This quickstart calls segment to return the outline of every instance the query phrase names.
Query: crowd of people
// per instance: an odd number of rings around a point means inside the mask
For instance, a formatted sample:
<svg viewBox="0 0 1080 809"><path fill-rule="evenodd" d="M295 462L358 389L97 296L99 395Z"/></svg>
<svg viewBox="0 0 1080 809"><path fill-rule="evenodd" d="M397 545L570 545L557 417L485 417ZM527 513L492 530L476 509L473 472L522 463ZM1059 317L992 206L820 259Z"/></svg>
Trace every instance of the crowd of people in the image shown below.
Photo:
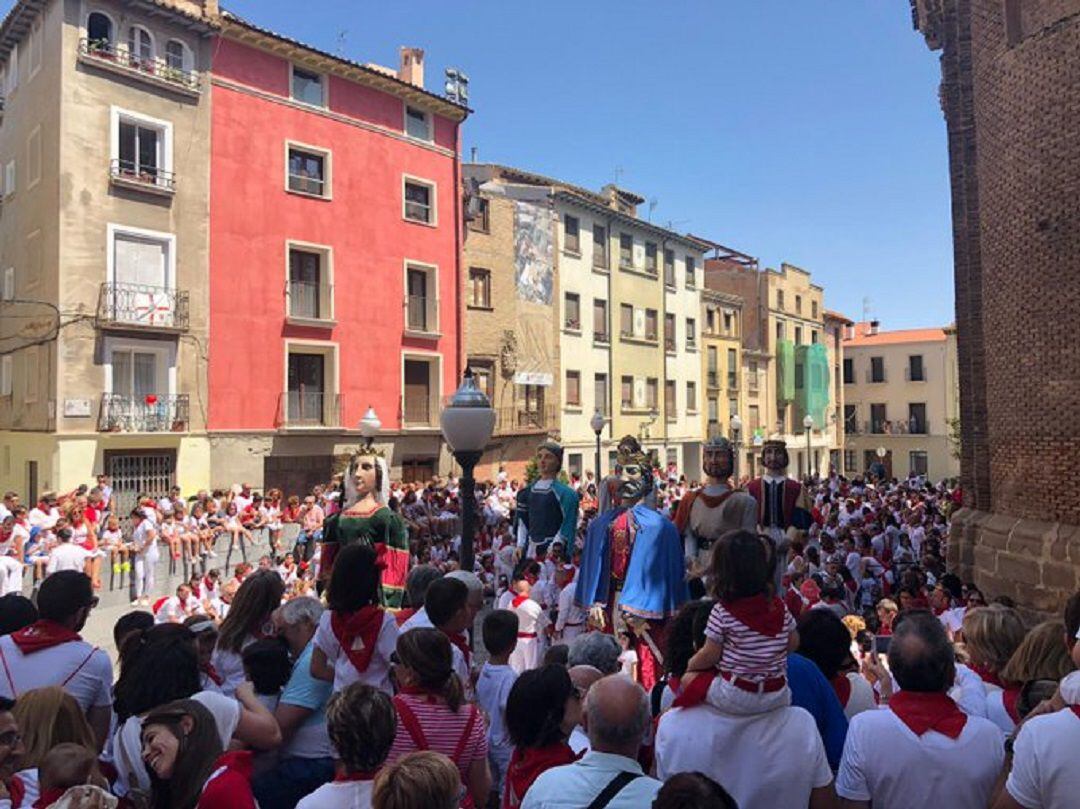
<svg viewBox="0 0 1080 809"><path fill-rule="evenodd" d="M502 473L479 487L475 567L460 569L461 494L453 477L417 484L390 483L387 504L407 527L409 560L401 608L387 608L384 554L370 543L345 544L324 567L324 535L347 495L340 475L300 497L243 486L184 497L179 489L117 509L108 478L66 494L44 493L29 510L8 492L0 513L0 807L303 807L556 809L833 806L1066 807L1080 794L1080 774L1065 761L1080 736L1080 593L1068 602L1062 618L1029 626L1007 597L990 598L946 569L949 518L961 500L954 484L838 476L803 481L811 519L782 545L753 531L731 530L705 554L685 553L689 596L663 637L661 676L643 686L633 630L598 624L574 595L586 530L601 509L603 483L589 474L566 481L581 502L575 538L554 541L539 553L523 553L515 519L523 484ZM131 589L132 607L113 626L118 662L79 636L103 589ZM651 508L674 520L681 499L699 486L668 469L656 470ZM183 582L165 594L155 584L159 555Z"/></svg>

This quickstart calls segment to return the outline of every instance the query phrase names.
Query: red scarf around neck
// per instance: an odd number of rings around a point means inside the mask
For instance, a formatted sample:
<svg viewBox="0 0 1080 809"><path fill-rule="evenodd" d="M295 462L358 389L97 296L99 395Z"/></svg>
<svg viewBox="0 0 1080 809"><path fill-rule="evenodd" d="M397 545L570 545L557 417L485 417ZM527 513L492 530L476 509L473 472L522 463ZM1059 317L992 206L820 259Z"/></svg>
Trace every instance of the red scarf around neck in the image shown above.
<svg viewBox="0 0 1080 809"><path fill-rule="evenodd" d="M900 691L889 700L889 707L916 735L921 736L932 729L953 739L957 739L966 725L967 717L950 697L940 692L925 693L906 691Z"/></svg>
<svg viewBox="0 0 1080 809"><path fill-rule="evenodd" d="M202 670L215 685L220 686L224 683L224 679L217 671L213 664L209 661L201 666Z"/></svg>
<svg viewBox="0 0 1080 809"><path fill-rule="evenodd" d="M999 675L980 665L972 664L968 666L981 678L984 683L997 686L1002 689L1006 689L1006 683L1001 679Z"/></svg>
<svg viewBox="0 0 1080 809"><path fill-rule="evenodd" d="M521 803L528 789L541 774L552 768L572 763L579 758L566 743L560 742L540 748L515 748L508 766L506 777L506 790L501 809L516 809Z"/></svg>
<svg viewBox="0 0 1080 809"><path fill-rule="evenodd" d="M331 628L343 651L358 672L364 672L368 667L375 650L378 636L382 626L384 612L380 606L369 605L351 613L331 612Z"/></svg>
<svg viewBox="0 0 1080 809"><path fill-rule="evenodd" d="M531 597L527 594L519 594L512 599L511 603L513 608L515 609Z"/></svg>
<svg viewBox="0 0 1080 809"><path fill-rule="evenodd" d="M17 631L11 635L13 641L24 655L69 642L81 640L80 634L49 619L40 619L29 626Z"/></svg>
<svg viewBox="0 0 1080 809"><path fill-rule="evenodd" d="M843 673L839 673L831 680L831 684L839 700L842 707L846 708L851 695L851 682L847 676Z"/></svg>
<svg viewBox="0 0 1080 809"><path fill-rule="evenodd" d="M1004 709L1013 722L1018 725L1021 721L1021 717L1018 710L1018 700L1021 694L1022 686L1014 685L1007 685L1002 692L1002 701Z"/></svg>
<svg viewBox="0 0 1080 809"><path fill-rule="evenodd" d="M471 655L472 651L469 646L468 639L464 632L450 633L444 632L449 641L461 651L464 657L467 666L471 666Z"/></svg>
<svg viewBox="0 0 1080 809"><path fill-rule="evenodd" d="M785 614L785 606L779 598L759 594L754 596L730 600L723 600L719 603L738 621L757 633L770 636L775 636L781 633L784 624Z"/></svg>

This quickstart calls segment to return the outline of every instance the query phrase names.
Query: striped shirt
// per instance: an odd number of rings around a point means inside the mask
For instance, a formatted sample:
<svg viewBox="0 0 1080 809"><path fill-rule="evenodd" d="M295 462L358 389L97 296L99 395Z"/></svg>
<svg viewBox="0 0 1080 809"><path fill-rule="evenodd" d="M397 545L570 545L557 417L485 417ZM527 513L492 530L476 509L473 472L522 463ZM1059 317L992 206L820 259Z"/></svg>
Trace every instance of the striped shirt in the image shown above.
<svg viewBox="0 0 1080 809"><path fill-rule="evenodd" d="M426 738L429 750L441 753L452 759L461 773L462 783L466 783L468 767L477 759L486 759L488 751L486 722L476 706L464 703L455 714L446 704L423 695L401 694L396 698L403 701L416 717ZM408 731L406 724L399 714L396 733L386 764L392 763L402 757L419 750ZM454 761L454 754L469 722L470 715L475 710L478 714L470 729L460 756Z"/></svg>
<svg viewBox="0 0 1080 809"><path fill-rule="evenodd" d="M762 634L741 622L718 602L712 608L705 631L707 638L721 645L723 649L719 670L749 679L762 679L785 676L788 640L790 633L796 629L795 620L781 601L781 607L785 612L781 631L775 635Z"/></svg>

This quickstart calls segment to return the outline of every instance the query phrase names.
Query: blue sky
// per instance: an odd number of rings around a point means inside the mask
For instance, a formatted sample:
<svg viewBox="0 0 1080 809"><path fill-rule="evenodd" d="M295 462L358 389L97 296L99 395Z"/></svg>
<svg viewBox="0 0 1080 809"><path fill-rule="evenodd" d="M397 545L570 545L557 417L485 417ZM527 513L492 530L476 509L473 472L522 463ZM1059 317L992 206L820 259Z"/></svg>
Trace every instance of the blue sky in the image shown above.
<svg viewBox="0 0 1080 809"><path fill-rule="evenodd" d="M785 261L807 268L826 289L826 306L859 320L867 297L870 313L890 329L943 324L953 321L952 257L946 136L938 101L939 61L913 29L907 0L734 0L646 2L639 0L456 1L412 0L226 0L225 7L259 24L357 60L396 65L399 44L425 48L428 89L440 91L443 67L455 65L470 75L473 116L465 123L465 156L474 145L481 161L506 163L594 188L614 180L656 202L652 218L760 257L770 267Z"/></svg>

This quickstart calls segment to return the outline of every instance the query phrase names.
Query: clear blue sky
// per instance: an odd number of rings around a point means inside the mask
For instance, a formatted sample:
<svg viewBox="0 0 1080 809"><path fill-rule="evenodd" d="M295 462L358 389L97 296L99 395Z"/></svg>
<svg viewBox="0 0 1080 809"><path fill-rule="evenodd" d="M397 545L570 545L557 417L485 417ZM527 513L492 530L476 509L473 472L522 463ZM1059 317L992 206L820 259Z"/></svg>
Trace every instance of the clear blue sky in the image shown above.
<svg viewBox="0 0 1080 809"><path fill-rule="evenodd" d="M948 171L944 123L938 103L939 62L912 28L908 0L712 0L652 2L637 0L456 1L442 0L224 0L225 7L261 25L358 60L396 65L399 44L425 48L428 89L441 92L443 67L454 65L470 74L472 115L465 124L465 157L475 145L481 161L506 163L594 188L613 181L619 168L621 185L657 201L652 218L760 257L770 267L785 261L807 268L826 291L826 306L859 320L865 299L885 329L949 323L954 317Z"/></svg>

